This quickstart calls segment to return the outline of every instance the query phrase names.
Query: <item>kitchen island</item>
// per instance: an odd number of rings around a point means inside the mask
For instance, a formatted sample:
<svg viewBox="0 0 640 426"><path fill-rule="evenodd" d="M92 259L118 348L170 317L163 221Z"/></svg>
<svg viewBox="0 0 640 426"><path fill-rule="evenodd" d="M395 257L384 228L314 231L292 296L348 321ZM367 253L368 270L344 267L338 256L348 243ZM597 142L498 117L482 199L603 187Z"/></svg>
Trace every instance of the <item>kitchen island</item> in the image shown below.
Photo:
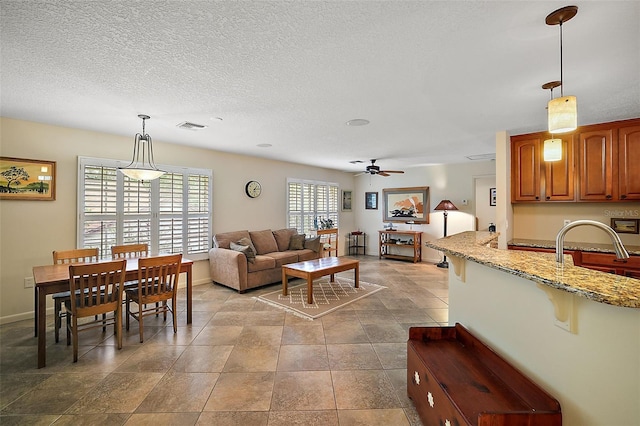
<svg viewBox="0 0 640 426"><path fill-rule="evenodd" d="M565 265L555 263L555 254L495 249L494 244L498 234L486 232L464 232L459 234L428 242L426 246L442 251L449 257L449 324L459 322L559 400L562 407L564 425L640 425L640 280L591 270L574 266L570 255L565 255Z"/></svg>

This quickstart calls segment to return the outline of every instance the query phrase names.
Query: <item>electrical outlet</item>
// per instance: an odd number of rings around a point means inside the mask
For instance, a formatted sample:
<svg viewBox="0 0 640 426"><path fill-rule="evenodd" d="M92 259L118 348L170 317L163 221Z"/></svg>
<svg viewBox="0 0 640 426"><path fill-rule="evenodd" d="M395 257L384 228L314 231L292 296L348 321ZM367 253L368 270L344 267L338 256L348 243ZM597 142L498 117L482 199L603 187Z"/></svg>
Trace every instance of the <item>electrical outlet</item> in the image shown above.
<svg viewBox="0 0 640 426"><path fill-rule="evenodd" d="M571 220L567 219L564 219L563 224L563 226L565 226L571 223Z"/></svg>
<svg viewBox="0 0 640 426"><path fill-rule="evenodd" d="M34 286L34 278L32 277L25 277L24 280L24 288L33 288Z"/></svg>

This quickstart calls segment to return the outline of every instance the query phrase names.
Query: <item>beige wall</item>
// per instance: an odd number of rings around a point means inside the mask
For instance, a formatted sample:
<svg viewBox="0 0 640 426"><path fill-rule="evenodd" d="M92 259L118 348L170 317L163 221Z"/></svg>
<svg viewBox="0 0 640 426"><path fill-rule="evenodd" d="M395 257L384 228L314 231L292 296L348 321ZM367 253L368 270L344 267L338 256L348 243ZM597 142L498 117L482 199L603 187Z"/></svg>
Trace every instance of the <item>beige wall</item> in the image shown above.
<svg viewBox="0 0 640 426"><path fill-rule="evenodd" d="M57 196L55 201L0 201L0 323L31 317L33 310L33 288L24 288L24 277L32 277L32 266L51 263L52 250L76 248L76 236L77 156L86 156L130 160L133 135L125 137L4 118L0 120L1 156L57 161ZM341 188L353 188L353 174L331 170L175 145L154 141L156 163L213 169L213 231L217 232L244 229L253 230L284 227L286 216L285 187L286 177L292 177L337 182ZM251 179L259 180L263 187L263 194L258 199L249 199L244 193L244 184ZM198 261L194 268L194 284L209 283L208 261ZM341 228L350 229L354 226L351 212L340 215Z"/></svg>

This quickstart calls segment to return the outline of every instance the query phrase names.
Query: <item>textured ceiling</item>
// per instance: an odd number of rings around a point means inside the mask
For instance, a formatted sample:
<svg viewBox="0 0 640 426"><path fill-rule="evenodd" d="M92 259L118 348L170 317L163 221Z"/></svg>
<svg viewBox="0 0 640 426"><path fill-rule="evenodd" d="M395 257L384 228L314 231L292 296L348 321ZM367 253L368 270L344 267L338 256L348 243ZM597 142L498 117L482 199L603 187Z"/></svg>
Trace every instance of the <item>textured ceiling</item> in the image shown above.
<svg viewBox="0 0 640 426"><path fill-rule="evenodd" d="M559 79L559 27L544 24L547 13L571 3L528 1L453 2L437 1L134 1L3 1L1 7L1 116L131 136L142 129L137 114L150 114L147 130L155 140L352 171L365 168L348 161L378 158L380 167L394 169L430 164L466 162L465 156L494 153L495 133L503 129L513 134L544 130L549 92L541 89L542 83ZM579 125L640 116L640 1L578 1L578 16L564 24L564 63L565 93L578 97ZM209 126L194 132L175 127L184 120ZM344 122L358 117L371 120L368 126L350 127Z"/></svg>

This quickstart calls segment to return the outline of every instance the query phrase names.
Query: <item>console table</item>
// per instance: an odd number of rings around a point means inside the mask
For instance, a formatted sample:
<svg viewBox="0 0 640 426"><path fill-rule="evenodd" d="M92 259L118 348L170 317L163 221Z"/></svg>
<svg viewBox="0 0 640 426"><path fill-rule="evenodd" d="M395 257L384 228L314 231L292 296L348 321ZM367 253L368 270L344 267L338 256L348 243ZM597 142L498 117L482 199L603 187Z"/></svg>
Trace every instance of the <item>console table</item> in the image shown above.
<svg viewBox="0 0 640 426"><path fill-rule="evenodd" d="M388 230L379 231L379 258L387 258L401 260L407 260L416 263L421 261L421 240L422 232L408 230L404 231L396 230L392 231Z"/></svg>

